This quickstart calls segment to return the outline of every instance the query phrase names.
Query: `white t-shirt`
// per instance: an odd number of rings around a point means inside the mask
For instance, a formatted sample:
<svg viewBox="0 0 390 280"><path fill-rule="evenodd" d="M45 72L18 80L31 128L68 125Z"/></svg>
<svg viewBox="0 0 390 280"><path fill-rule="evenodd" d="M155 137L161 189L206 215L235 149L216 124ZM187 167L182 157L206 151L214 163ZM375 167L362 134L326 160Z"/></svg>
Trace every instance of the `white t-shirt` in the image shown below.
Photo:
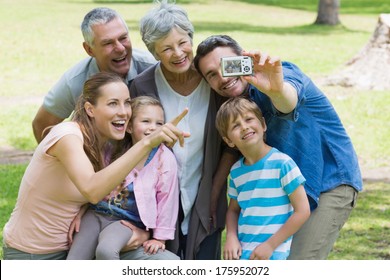
<svg viewBox="0 0 390 280"><path fill-rule="evenodd" d="M177 144L173 148L174 153L178 161L178 169L182 208L184 213L184 220L181 226L183 234L186 235L188 231L189 221L191 210L197 195L202 172L202 166L204 155L204 136L205 124L208 110L210 95L210 88L206 81L202 79L198 86L190 95L186 96L181 95L173 90L166 80L161 70L160 64L158 65L155 72L156 84L161 102L164 108L166 121L168 121L172 119L182 112L186 107L189 108L189 112L179 124L177 127L183 131L191 133L191 137L185 139L184 148Z"/></svg>

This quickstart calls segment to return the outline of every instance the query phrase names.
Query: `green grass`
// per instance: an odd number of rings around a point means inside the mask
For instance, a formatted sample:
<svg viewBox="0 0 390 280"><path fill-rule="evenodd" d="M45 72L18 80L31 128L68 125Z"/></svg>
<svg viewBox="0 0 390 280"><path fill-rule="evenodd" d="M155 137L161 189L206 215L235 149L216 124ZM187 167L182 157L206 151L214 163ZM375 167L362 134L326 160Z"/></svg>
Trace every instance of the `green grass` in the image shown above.
<svg viewBox="0 0 390 280"><path fill-rule="evenodd" d="M390 91L359 91L348 89L334 88L329 90L331 93L330 97L342 120L350 136L353 140L354 145L362 162L366 166L371 168L385 166L389 166L390 144L389 146L390 128L390 115L388 112L386 104L390 104Z"/></svg>
<svg viewBox="0 0 390 280"><path fill-rule="evenodd" d="M390 207L390 184L380 183L367 183L363 192L359 196L357 206L352 213L348 221L342 230L338 239L329 258L333 260L390 260Z"/></svg>
<svg viewBox="0 0 390 280"><path fill-rule="evenodd" d="M0 251L0 259L3 259L3 250L2 246L3 242L3 228L9 217L14 207L18 193L19 185L24 172L26 168L26 164L22 164L20 165L0 165L0 191L1 195L0 200L0 242L1 246Z"/></svg>
<svg viewBox="0 0 390 280"><path fill-rule="evenodd" d="M0 26L5 27L0 29L0 85L0 147L9 146L25 150L33 150L36 146L31 129L31 122L46 93L63 72L86 55L81 45L82 41L79 26L85 14L96 6L110 6L123 15L130 28L130 35L134 47L146 49L138 32L138 21L152 6L151 1L34 0L2 0L0 6L8 7L0 10ZM282 0L244 1L200 0L196 1L176 1L185 7L195 27L194 46L211 34L227 34L233 36L246 49L261 49L297 64L310 76L316 79L337 71L366 44L375 28L379 13L390 12L389 0L342 0L340 12L341 25L335 27L317 26L312 24L316 18L317 0ZM323 88L334 105L351 137L361 162L372 168L388 165L390 157L390 132L388 106L390 102L390 91L361 91L335 87ZM340 235L330 259L389 259L390 236L389 231L389 184L379 183L366 183L356 208ZM0 239L2 239L2 229L13 207L25 165L0 165Z"/></svg>

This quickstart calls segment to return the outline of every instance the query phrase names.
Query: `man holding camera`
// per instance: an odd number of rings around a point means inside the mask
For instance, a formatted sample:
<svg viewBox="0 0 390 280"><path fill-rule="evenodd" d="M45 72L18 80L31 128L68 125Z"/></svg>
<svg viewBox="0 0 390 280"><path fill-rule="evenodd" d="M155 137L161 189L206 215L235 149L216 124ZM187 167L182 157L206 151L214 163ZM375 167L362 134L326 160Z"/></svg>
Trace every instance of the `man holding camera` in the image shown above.
<svg viewBox="0 0 390 280"><path fill-rule="evenodd" d="M244 95L255 101L262 111L267 125L267 143L290 156L298 165L306 180L305 189L311 206L311 217L294 236L289 259L326 259L343 226L355 205L358 192L362 190L362 180L357 157L350 139L345 130L336 112L328 99L296 65L288 62L283 62L279 59L258 51L250 52L244 52L237 42L227 35L216 35L208 38L199 44L194 62L196 68L208 82L215 92L226 97L233 97ZM221 58L243 55L253 58L253 75L223 76L221 65Z"/></svg>

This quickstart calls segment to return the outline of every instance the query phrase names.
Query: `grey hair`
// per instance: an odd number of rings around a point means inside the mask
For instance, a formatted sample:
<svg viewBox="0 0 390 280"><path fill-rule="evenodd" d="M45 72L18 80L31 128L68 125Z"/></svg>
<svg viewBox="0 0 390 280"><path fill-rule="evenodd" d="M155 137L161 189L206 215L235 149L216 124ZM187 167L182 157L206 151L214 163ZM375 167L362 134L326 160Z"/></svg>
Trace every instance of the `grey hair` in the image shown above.
<svg viewBox="0 0 390 280"><path fill-rule="evenodd" d="M92 27L95 25L105 24L117 18L122 21L127 31L129 31L126 23L123 18L119 14L119 13L112 9L104 7L99 7L92 10L86 14L81 25L81 30L85 41L89 46L93 46L94 40L94 33Z"/></svg>
<svg viewBox="0 0 390 280"><path fill-rule="evenodd" d="M194 28L188 17L187 12L183 9L175 5L175 1L171 2L171 3L167 0L160 1L156 0L154 2L161 5L152 9L141 19L140 24L140 33L143 41L151 54L156 58L155 45L156 41L163 38L167 36L170 31L174 28L177 27L181 29L188 34L192 43Z"/></svg>

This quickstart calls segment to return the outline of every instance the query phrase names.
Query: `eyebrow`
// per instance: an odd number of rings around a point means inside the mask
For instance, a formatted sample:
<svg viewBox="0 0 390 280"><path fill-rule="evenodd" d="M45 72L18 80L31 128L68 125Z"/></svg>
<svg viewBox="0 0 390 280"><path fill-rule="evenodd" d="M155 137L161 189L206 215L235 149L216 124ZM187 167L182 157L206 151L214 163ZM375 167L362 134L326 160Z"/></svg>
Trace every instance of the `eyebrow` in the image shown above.
<svg viewBox="0 0 390 280"><path fill-rule="evenodd" d="M204 76L206 77L214 71L212 70L208 71L207 74L206 72Z"/></svg>
<svg viewBox="0 0 390 280"><path fill-rule="evenodd" d="M112 41L118 39L116 38L121 38L125 36L128 36L129 33L127 32L125 32L121 34L117 37L113 38L104 38L99 42L102 43L108 43Z"/></svg>

